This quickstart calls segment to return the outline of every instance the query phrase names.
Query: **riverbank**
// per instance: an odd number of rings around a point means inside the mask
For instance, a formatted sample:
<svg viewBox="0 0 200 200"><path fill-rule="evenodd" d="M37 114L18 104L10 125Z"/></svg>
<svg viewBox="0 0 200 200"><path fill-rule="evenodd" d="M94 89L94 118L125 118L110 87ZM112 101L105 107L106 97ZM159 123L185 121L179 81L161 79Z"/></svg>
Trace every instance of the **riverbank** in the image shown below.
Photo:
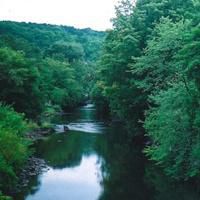
<svg viewBox="0 0 200 200"><path fill-rule="evenodd" d="M31 155L27 160L25 164L22 168L17 174L18 180L17 184L13 190L9 192L11 196L13 196L17 193L21 191L26 187L27 187L30 182L31 178L40 174L41 174L49 169L47 164L44 159L38 158L31 154ZM26 138L30 140L34 143L35 142L38 140L44 139L44 138L49 136L53 134L53 129L49 128L41 129L43 128L39 128L29 132L26 134Z"/></svg>
<svg viewBox="0 0 200 200"><path fill-rule="evenodd" d="M31 180L34 176L37 176L49 170L49 168L47 164L44 159L39 158L33 154L31 154L29 158L27 160L25 164L22 168L17 174L18 180L17 184L13 190L8 192L11 196L15 196L16 193L18 193L28 186ZM55 133L56 132L60 132L56 130L56 125L55 127L51 124L49 124L48 127L38 127L33 129L25 134L25 138L29 140L33 144L37 142L38 140L42 140L49 137ZM69 129L67 127L63 125L64 129L63 133ZM33 146L32 144L29 148L31 149ZM33 148L33 151L35 151L35 148Z"/></svg>
<svg viewBox="0 0 200 200"><path fill-rule="evenodd" d="M49 170L48 166L44 159L39 158L31 154L29 158L27 160L25 164L17 174L18 180L16 185L12 190L8 192L10 196L15 196L15 194L21 191L26 187L29 185L31 178L38 175L43 173L44 172ZM33 143L37 141L45 138L53 134L53 128L38 128L29 132L24 136Z"/></svg>
<svg viewBox="0 0 200 200"><path fill-rule="evenodd" d="M27 187L31 179L31 177L36 176L44 172L44 171L48 171L49 169L47 165L47 164L44 159L41 159L34 156L30 156L32 157L29 157L25 165L19 174L18 177L19 180L17 185L13 192L14 193L21 191L23 188Z"/></svg>
<svg viewBox="0 0 200 200"><path fill-rule="evenodd" d="M39 128L35 129L31 131L26 134L26 138L29 139L34 142L35 141L40 139L44 139L43 138L53 134L54 130L53 128Z"/></svg>

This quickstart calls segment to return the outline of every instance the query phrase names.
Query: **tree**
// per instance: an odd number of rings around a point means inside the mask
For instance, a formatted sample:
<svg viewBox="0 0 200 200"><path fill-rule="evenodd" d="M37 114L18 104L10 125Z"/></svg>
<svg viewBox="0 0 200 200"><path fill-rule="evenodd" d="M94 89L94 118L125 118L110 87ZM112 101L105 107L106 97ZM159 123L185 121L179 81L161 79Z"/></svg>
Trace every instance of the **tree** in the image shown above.
<svg viewBox="0 0 200 200"><path fill-rule="evenodd" d="M12 50L9 48L1 48L0 51L0 92L1 90L0 97L0 101L2 101L13 106L18 112L24 112L29 117L36 117L38 113L40 113L42 109L42 95L39 89L38 78L39 77L38 70L33 63L27 60L24 56L23 52L19 52Z"/></svg>
<svg viewBox="0 0 200 200"><path fill-rule="evenodd" d="M147 114L145 122L145 126L147 133L153 141L153 145L146 148L145 152L149 155L152 160L156 161L159 165L163 166L166 173L176 179L188 179L192 177L198 176L200 172L199 159L200 146L199 142L200 132L199 120L200 106L199 99L200 95L199 91L198 70L199 63L198 59L199 57L198 52L200 48L198 40L199 40L198 25L195 27L193 21L185 21L180 27L186 27L183 29L178 28L174 29L172 28L178 25L176 23L170 28L160 30L161 35L165 35L165 37L159 37L159 40L153 40L149 42L148 53L139 60L139 62L143 67L141 71L149 70L147 75L144 80L148 80L147 84L150 83L150 87L142 86L144 88L151 91L151 107ZM162 43L166 44L168 52L172 53L169 58L164 49ZM154 58L159 56L161 49L163 54L159 58L155 59ZM176 32L179 29L179 36L181 40L178 39ZM160 61L165 60L164 64L160 65ZM163 84L155 84L159 82ZM173 34L168 34L172 31ZM169 37L172 37L169 41ZM159 51L154 51L156 49ZM167 72L161 70L163 69Z"/></svg>
<svg viewBox="0 0 200 200"><path fill-rule="evenodd" d="M11 108L0 104L0 190L3 189L9 189L13 187L16 182L17 179L16 174L22 166L30 154L30 151L28 150L29 142L24 138L25 132L28 128L27 123L24 119L23 115L21 115L17 113Z"/></svg>

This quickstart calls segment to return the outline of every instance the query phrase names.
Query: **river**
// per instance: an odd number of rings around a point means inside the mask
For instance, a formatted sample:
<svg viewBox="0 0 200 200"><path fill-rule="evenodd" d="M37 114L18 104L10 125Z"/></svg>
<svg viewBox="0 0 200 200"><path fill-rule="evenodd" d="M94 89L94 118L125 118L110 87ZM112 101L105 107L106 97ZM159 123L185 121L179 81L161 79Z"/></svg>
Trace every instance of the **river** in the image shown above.
<svg viewBox="0 0 200 200"><path fill-rule="evenodd" d="M164 175L161 170L157 168L143 156L141 147L128 142L124 139L127 133L123 125L116 123L108 126L105 120L99 118L93 105L90 104L81 108L70 114L55 118L54 123L61 124L68 124L70 130L65 133L56 133L51 136L39 141L35 144L36 152L36 156L44 159L48 164L48 169L38 176L34 176L27 187L17 195L16 200L195 200L200 199L200 195L196 192L196 188L193 184L180 183L176 183Z"/></svg>

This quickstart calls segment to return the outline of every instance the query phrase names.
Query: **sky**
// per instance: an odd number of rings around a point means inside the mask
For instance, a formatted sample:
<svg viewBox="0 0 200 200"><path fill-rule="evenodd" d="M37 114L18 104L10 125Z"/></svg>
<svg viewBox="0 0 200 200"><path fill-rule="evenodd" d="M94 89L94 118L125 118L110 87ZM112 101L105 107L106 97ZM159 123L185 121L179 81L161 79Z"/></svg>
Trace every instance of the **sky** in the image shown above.
<svg viewBox="0 0 200 200"><path fill-rule="evenodd" d="M0 0L0 21L5 20L17 21L22 22L28 22L45 23L52 24L73 26L77 28L87 28L89 27L96 30L104 30L108 29L112 27L112 23L109 20L115 16L115 10L114 8L117 4L118 0Z"/></svg>

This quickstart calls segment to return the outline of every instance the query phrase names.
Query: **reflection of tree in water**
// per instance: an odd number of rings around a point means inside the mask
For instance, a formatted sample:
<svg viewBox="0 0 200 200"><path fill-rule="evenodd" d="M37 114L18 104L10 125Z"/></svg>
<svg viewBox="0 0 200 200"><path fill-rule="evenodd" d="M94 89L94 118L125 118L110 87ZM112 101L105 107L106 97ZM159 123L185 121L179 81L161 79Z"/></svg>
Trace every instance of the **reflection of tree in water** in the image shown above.
<svg viewBox="0 0 200 200"><path fill-rule="evenodd" d="M51 123L56 124L67 124L73 122L73 123L84 122L89 122L97 120L97 121L101 121L100 118L103 122L105 119L105 117L102 119L99 115L94 108L84 108L80 109L81 108L74 110L70 113L65 113L65 115L58 116L56 115L52 120L51 118ZM81 119L82 120L77 120L77 119Z"/></svg>
<svg viewBox="0 0 200 200"><path fill-rule="evenodd" d="M148 164L146 167L145 179L147 184L151 186L154 191L154 199L157 200L198 200L200 199L200 195L197 189L197 184L194 183L196 182L178 182L180 183L173 181L168 177L164 175L160 169L155 167L153 164Z"/></svg>
<svg viewBox="0 0 200 200"><path fill-rule="evenodd" d="M61 169L67 167L74 167L79 165L81 161L83 153L84 155L88 154L92 151L92 147L91 147L93 143L92 141L94 137L85 133L71 132L70 132L66 134L57 134L52 136L45 140L38 143L36 148L37 150L37 155L47 161L49 166L55 168Z"/></svg>
<svg viewBox="0 0 200 200"><path fill-rule="evenodd" d="M104 159L102 166L102 172L103 176L102 181L103 191L99 199L100 200L118 200L116 199L123 200L129 200L133 199L140 200L150 200L151 192L143 180L145 163L145 160L140 148L133 148L133 146L129 144L125 141L126 133L122 126L116 125L110 129L109 133L105 136L106 138L104 141L102 138L102 141L98 140L97 145L97 151L101 154ZM124 135L120 133L123 131Z"/></svg>
<svg viewBox="0 0 200 200"><path fill-rule="evenodd" d="M99 199L100 200L158 200L199 200L200 197L193 186L185 183L175 183L170 179L165 176L161 173L161 170L157 169L154 165L147 161L142 152L142 148L133 145L126 141L126 131L119 125L114 125L110 130L108 134L104 137L100 137L97 141L96 146L97 152L103 157L102 168L101 166L102 174L102 183L103 191ZM120 134L123 132L125 134Z"/></svg>
<svg viewBox="0 0 200 200"><path fill-rule="evenodd" d="M37 153L36 151L37 156L42 158L45 159L49 166L57 169L61 169L67 167L74 167L79 165L81 161L83 155L88 156L86 155L90 155L93 151L93 146L94 142L96 139L96 135L88 134L86 133L74 132L70 132L66 134L56 134L44 140L39 141L36 145ZM22 192L18 193L15 197L16 200L21 200L28 196L28 195L32 195L36 193L39 189L41 184L40 182L40 178L37 177L39 176L33 176L30 181L28 185Z"/></svg>

